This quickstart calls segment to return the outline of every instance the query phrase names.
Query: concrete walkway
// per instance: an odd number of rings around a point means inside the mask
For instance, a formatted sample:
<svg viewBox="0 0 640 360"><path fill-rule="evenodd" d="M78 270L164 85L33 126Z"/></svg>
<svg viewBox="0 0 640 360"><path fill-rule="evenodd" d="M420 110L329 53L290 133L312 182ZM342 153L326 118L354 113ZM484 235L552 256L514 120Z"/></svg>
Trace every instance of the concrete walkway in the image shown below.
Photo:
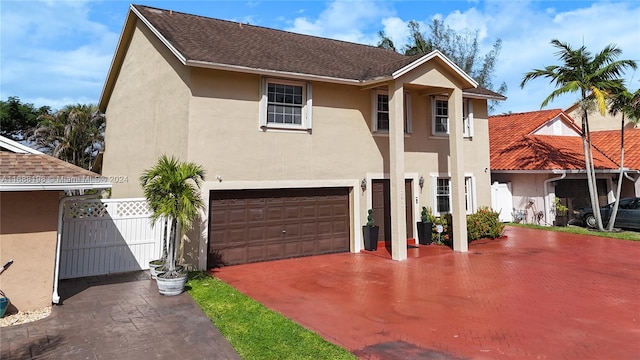
<svg viewBox="0 0 640 360"><path fill-rule="evenodd" d="M281 313L332 342L348 349L363 359L640 359L640 243L589 236L507 227L506 238L472 243L468 253L456 253L445 247L434 245L408 249L409 259L401 262L391 261L387 249L357 254L345 253L226 267L215 271L215 275L268 307Z"/></svg>
<svg viewBox="0 0 640 360"><path fill-rule="evenodd" d="M54 307L49 317L33 323L0 328L0 359L132 359L136 360L157 359L241 359L236 352L187 293L172 297L159 295L155 281L151 281L147 271L120 275L97 277L61 281L60 288L63 305Z"/></svg>

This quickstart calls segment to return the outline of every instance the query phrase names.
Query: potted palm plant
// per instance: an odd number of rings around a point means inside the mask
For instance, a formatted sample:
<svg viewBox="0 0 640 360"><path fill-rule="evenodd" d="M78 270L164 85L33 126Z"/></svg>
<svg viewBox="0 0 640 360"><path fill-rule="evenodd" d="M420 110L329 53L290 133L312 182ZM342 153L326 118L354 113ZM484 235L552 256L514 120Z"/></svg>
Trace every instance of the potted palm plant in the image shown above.
<svg viewBox="0 0 640 360"><path fill-rule="evenodd" d="M365 250L373 251L377 250L377 246L379 230L379 227L375 225L373 214L373 209L368 209L367 223L363 226L363 230L364 242Z"/></svg>
<svg viewBox="0 0 640 360"><path fill-rule="evenodd" d="M432 214L431 209L426 207L422 207L421 216L421 221L417 223L418 239L420 245L430 245L432 242L432 230L435 216Z"/></svg>
<svg viewBox="0 0 640 360"><path fill-rule="evenodd" d="M163 218L167 219L169 230L164 232L167 249L164 264L158 271L156 279L160 293L164 295L177 295L183 292L187 277L187 273L183 267L176 266L176 253L178 248L182 248L182 238L185 231L191 228L193 221L197 219L199 210L203 207L203 201L200 195L200 190L204 177L204 170L201 166L191 162L180 162L175 158L162 155L155 166L143 172L140 179L145 197L152 211L152 221L154 225L158 219Z"/></svg>

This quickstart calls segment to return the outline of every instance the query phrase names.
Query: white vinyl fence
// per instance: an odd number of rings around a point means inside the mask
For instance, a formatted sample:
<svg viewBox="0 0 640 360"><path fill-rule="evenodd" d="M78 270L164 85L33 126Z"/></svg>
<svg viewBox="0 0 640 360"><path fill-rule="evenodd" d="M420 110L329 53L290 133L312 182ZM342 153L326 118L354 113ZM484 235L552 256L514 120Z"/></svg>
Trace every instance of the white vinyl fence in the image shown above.
<svg viewBox="0 0 640 360"><path fill-rule="evenodd" d="M73 201L66 203L63 211L63 225L61 243L60 268L60 279L64 279L148 269L148 262L161 257L163 224L159 223L154 227L151 226L150 211L144 199L96 199Z"/></svg>

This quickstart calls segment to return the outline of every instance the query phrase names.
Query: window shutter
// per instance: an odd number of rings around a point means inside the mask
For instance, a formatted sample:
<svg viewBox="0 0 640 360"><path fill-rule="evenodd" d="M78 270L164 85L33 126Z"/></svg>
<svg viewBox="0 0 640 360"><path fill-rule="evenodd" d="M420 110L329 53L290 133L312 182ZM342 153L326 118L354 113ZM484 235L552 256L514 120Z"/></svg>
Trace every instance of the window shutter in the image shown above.
<svg viewBox="0 0 640 360"><path fill-rule="evenodd" d="M474 125L473 106L473 101L469 100L467 100L468 108L468 112L469 132L469 137L473 137L474 135Z"/></svg>
<svg viewBox="0 0 640 360"><path fill-rule="evenodd" d="M312 100L312 85L311 83L307 83L306 90L306 95L307 99L306 104L306 123L307 129L311 130L312 128L312 115L313 111Z"/></svg>

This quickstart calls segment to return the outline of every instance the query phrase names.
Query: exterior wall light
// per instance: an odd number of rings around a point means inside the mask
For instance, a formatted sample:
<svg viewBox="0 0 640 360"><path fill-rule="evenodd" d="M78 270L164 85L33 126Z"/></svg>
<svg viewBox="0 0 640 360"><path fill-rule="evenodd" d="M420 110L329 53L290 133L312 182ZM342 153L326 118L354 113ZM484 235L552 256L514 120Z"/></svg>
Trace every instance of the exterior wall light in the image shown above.
<svg viewBox="0 0 640 360"><path fill-rule="evenodd" d="M365 178L363 178L360 184L360 186L363 192L366 191L367 186L367 182Z"/></svg>
<svg viewBox="0 0 640 360"><path fill-rule="evenodd" d="M420 176L418 183L420 188L422 189L424 185L424 183L425 181L423 176Z"/></svg>

